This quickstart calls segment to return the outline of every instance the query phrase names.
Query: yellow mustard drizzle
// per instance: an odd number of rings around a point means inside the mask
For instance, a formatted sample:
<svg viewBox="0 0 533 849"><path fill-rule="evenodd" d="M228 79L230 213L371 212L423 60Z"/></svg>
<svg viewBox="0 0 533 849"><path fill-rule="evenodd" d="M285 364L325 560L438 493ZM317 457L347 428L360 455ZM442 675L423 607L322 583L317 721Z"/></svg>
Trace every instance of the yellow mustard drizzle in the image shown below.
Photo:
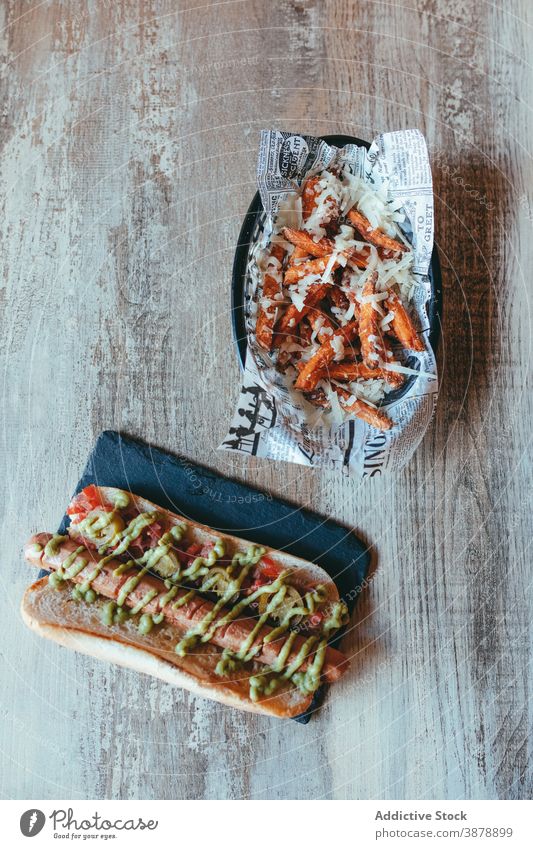
<svg viewBox="0 0 533 849"><path fill-rule="evenodd" d="M164 607L175 597L178 592L179 588L176 586L171 584L171 581L165 580L164 584L168 592L162 595L159 601L159 606L161 610Z"/></svg>
<svg viewBox="0 0 533 849"><path fill-rule="evenodd" d="M108 556L97 562L93 570L82 583L74 588L72 592L73 597L77 600L83 599L90 603L94 602L96 599L96 594L91 585L92 583L101 572L105 563L114 558L112 556Z"/></svg>
<svg viewBox="0 0 533 849"><path fill-rule="evenodd" d="M173 609L178 609L186 604L194 598L196 594L195 590L191 590L181 598L179 599L172 605Z"/></svg>
<svg viewBox="0 0 533 849"><path fill-rule="evenodd" d="M304 596L305 609L297 608L297 613L291 610L279 627L275 629L254 647L257 635L275 610L282 602L287 590L285 582L290 572L282 572L275 581L258 589L235 605L222 617L215 621L220 610L239 592L243 582L250 569L264 555L264 550L258 549L245 555L237 552L228 571L237 565L244 564L238 576L229 582L221 598L199 623L181 639L174 650L182 657L199 642L210 642L218 629L228 624L263 594L270 594L272 597L238 652L224 651L215 671L220 676L231 674L241 664L252 660L261 650L264 642L271 642L288 632L292 616L312 613L325 597L324 587L318 587ZM260 694L271 694L283 680L291 679L305 661L318 641L317 636L311 636L302 645L299 652L283 675L252 676L250 680L250 699L257 700ZM317 653L307 672L298 680L306 692L313 692L318 687L326 650ZM272 667L272 673L281 673L286 664L296 637L296 632L290 631ZM208 580L203 582L201 589L206 592L210 585Z"/></svg>
<svg viewBox="0 0 533 849"><path fill-rule="evenodd" d="M73 526L82 534L91 539L97 538L98 533L108 527L117 516L116 510L107 512L101 509L90 512L83 520Z"/></svg>
<svg viewBox="0 0 533 849"><path fill-rule="evenodd" d="M226 625L262 594L267 593L273 595L265 611L260 617L238 652L224 651L215 671L219 676L225 676L235 671L241 664L249 661L261 651L263 643L274 641L288 631L291 616L286 617L285 621L268 635L254 647L253 645L260 630L283 600L287 588L284 582L289 575L289 571L281 573L272 584L263 586L237 604L202 637L202 641L207 641L212 638L217 628ZM262 695L271 695L282 682L292 678L311 652L318 639L315 635L310 637L302 644L299 652L283 675L279 675L285 667L297 634L291 630L280 650L268 676L250 676L250 698L255 701ZM325 649L316 654L312 664L299 681L298 685L307 694L317 689L320 682L320 671L324 663ZM185 653L188 647L196 642L194 633L184 637L186 643L179 648Z"/></svg>
<svg viewBox="0 0 533 849"><path fill-rule="evenodd" d="M102 608L101 620L105 625L110 626L114 623L123 624L129 617L129 613L126 609L117 607L116 601L110 600Z"/></svg>
<svg viewBox="0 0 533 849"><path fill-rule="evenodd" d="M257 702L262 695L267 696L271 695L278 687L280 683L279 679L274 676L268 677L264 675L258 675L256 676L251 676L249 680L249 697L253 702Z"/></svg>
<svg viewBox="0 0 533 849"><path fill-rule="evenodd" d="M118 606L123 606L128 596L136 587L148 570L146 566L128 578L121 588L117 598L117 602Z"/></svg>
<svg viewBox="0 0 533 849"><path fill-rule="evenodd" d="M304 694L309 695L316 691L320 684L320 677L325 658L327 643L326 639L321 640L315 652L315 646L318 641L318 637L314 636L309 637L302 645L297 655L283 673L285 667L297 635L296 631L290 631L275 661L271 666L271 672L266 675L252 676L250 680L250 697L254 702L262 695L271 695L283 681L291 680ZM272 642L282 636L288 629L292 611L280 626L274 629L263 639L263 643ZM305 672L297 672L307 658L314 650L315 654L312 662ZM273 599L270 607L275 610L275 604L279 604L282 597Z"/></svg>
<svg viewBox="0 0 533 849"><path fill-rule="evenodd" d="M297 633L291 632L270 671L263 675L251 676L249 682L249 694L252 701L258 701L261 695L269 696L284 682L291 680L304 695L311 695L319 688L321 671L324 663L327 644L326 640L321 641L315 651L315 645L318 639L314 636L308 638L302 645L297 655L281 675L280 672L285 665ZM316 655L305 672L298 672L299 668L314 650Z"/></svg>
<svg viewBox="0 0 533 849"><path fill-rule="evenodd" d="M280 651L272 667L274 672L281 672L285 666L293 644L297 635L294 631L289 634Z"/></svg>
<svg viewBox="0 0 533 849"><path fill-rule="evenodd" d="M149 550L140 558L136 560L130 560L118 566L113 573L117 577L133 567L143 565L142 569L126 581L121 590L117 599L117 605L122 608L128 596L147 572L151 570L157 571L157 565L161 558L167 555L172 547L172 543L181 539L186 529L184 523L173 527L159 539L157 546ZM156 614L149 614L145 613L141 617L138 628L141 633L145 634L150 631L154 624L160 624L164 617L162 613ZM160 609L166 605L178 593L178 587L174 585L167 579L164 584L168 592L161 596L158 604ZM127 615L135 615L141 611L147 603L158 595L157 590L150 590L141 601L129 611ZM113 557L116 552L108 557ZM182 598L181 603L186 603ZM191 595L188 594L187 601Z"/></svg>
<svg viewBox="0 0 533 849"><path fill-rule="evenodd" d="M87 565L88 561L84 558L78 556L84 551L84 547L80 546L66 559L63 565L64 579L66 580L70 580L77 576Z"/></svg>
<svg viewBox="0 0 533 849"><path fill-rule="evenodd" d="M253 644L258 633L270 617L272 612L279 603L278 596L283 596L286 591L286 587L282 585L269 602L265 611L259 618L256 624L242 645L236 657L244 662L250 661L262 648L263 640L257 646L253 647Z"/></svg>
<svg viewBox="0 0 533 849"><path fill-rule="evenodd" d="M114 547L114 554L118 556L126 552L130 544L139 537L143 530L158 520L160 516L157 511L144 512L139 514L124 528L118 509L106 512L101 510L90 512L87 517L77 524L72 524L76 531L94 541L98 543L98 535L111 525L114 530L99 549L99 554L103 554L110 549Z"/></svg>
<svg viewBox="0 0 533 849"><path fill-rule="evenodd" d="M220 677L225 677L236 671L242 666L242 662L238 660L232 651L228 649L224 649L215 669L215 674Z"/></svg>

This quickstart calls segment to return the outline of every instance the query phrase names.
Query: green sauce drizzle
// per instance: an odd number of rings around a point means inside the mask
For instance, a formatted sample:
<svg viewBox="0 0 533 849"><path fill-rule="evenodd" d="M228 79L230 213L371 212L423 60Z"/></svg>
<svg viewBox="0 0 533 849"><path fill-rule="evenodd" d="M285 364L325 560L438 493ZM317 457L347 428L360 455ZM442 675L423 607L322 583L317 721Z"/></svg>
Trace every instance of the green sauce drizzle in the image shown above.
<svg viewBox="0 0 533 849"><path fill-rule="evenodd" d="M269 596L266 607L238 651L224 650L215 670L217 675L228 676L259 654L264 643L270 643L287 634L283 645L270 669L265 674L250 676L250 698L254 701L271 694L284 682L291 680L303 693L310 694L319 686L327 643L314 635L305 640L295 658L287 665L297 634L289 629L292 618L312 615L328 599L324 586L318 586L303 597L302 604L293 606L284 614L279 626L255 644L261 629L282 605L287 593L289 571L284 571L272 582L259 588L235 603L218 619L220 611L239 598L244 580L266 552L262 547L251 545L246 552L236 552L229 567L217 567L217 561L225 555L224 541L218 538L207 555L196 557L186 568L182 568L173 550L174 545L182 539L187 529L185 523L178 523L162 536L155 546L138 559L130 560L115 567L113 575L118 576L136 566L142 567L123 584L116 601L109 601L103 606L101 616L105 625L121 624L140 613L147 604L159 596L157 614L141 613L137 628L141 634L147 634L164 619L163 609L177 596L181 580L202 581L199 592L215 592L220 598L200 621L175 646L176 653L182 657L199 642L206 643L212 640L218 629L227 625L261 596ZM100 560L84 582L73 588L73 597L91 604L98 597L91 585L106 563L126 552L133 541L149 526L161 517L157 510L138 514L124 529L113 533L99 550L100 555L113 548L112 552ZM95 537L113 523L118 525L117 512L131 503L127 492L119 491L114 496L114 510L87 517L75 527L80 533ZM75 578L87 565L87 560L79 556L85 547L79 546L49 578L50 585L60 587L65 580ZM151 588L129 611L124 604L148 570L158 572L165 578L165 594ZM320 630L326 636L347 622L347 610L344 602L334 602ZM56 535L45 546L45 556L55 556L66 536ZM196 591L191 589L171 605L176 610L196 597ZM314 658L304 673L298 670L314 650ZM176 563L178 567L170 573Z"/></svg>

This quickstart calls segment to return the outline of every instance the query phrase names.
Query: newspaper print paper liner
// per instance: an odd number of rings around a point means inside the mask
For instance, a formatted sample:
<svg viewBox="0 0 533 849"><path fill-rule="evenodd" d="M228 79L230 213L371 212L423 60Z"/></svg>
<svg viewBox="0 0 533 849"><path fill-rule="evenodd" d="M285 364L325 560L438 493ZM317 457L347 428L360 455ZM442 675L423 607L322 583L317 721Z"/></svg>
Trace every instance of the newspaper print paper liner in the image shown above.
<svg viewBox="0 0 533 849"><path fill-rule="evenodd" d="M425 141L418 129L379 135L368 149L351 144L339 149L320 139L275 131L262 131L257 179L264 212L257 217L251 237L244 285L245 319L248 345L242 387L232 425L220 448L268 458L328 468L359 477L400 469L408 461L422 438L434 412L437 396L437 373L434 353L429 343L429 323L427 306L432 294L428 271L433 249L433 200L431 174ZM268 242L280 202L297 191L307 176L341 160L349 162L354 173L377 186L388 180L389 198L400 199L406 218L402 230L413 247L415 272L418 283L409 307L416 310L425 351L402 356L402 364L425 373L417 377L411 376L399 390L387 394L380 405L394 423L390 431L379 432L357 418L335 425L324 424L324 417L287 384L283 376L276 371L272 360L257 344L255 336L255 317L262 280L258 259Z"/></svg>

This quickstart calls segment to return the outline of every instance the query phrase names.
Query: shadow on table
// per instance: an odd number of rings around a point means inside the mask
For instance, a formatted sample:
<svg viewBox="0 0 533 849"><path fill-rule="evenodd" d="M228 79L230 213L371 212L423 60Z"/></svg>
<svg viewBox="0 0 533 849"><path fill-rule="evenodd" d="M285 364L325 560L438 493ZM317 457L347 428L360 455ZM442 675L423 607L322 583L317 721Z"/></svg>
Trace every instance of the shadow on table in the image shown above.
<svg viewBox="0 0 533 849"><path fill-rule="evenodd" d="M510 206L509 185L502 172L478 156L452 159L436 155L433 160L436 236L441 261L443 284L443 324L441 341L438 353L441 381L437 420L437 453L454 445L453 435L456 429L474 421L489 402L491 376L499 358L500 340L497 330L498 295L504 297L501 241L504 236L501 222L508 220ZM502 287L498 291L496 281Z"/></svg>

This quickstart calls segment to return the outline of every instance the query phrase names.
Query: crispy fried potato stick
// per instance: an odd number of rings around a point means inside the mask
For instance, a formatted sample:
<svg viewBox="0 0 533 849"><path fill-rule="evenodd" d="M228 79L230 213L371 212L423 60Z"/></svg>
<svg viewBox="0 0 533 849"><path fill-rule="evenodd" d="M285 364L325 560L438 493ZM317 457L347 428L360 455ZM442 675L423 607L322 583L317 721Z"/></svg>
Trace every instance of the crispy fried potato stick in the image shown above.
<svg viewBox="0 0 533 849"><path fill-rule="evenodd" d="M310 234L303 230L298 230L286 227L284 227L282 232L285 239L314 257L322 257L331 254L334 248L334 244L333 240L325 238L320 239L318 242L314 241Z"/></svg>
<svg viewBox="0 0 533 849"><path fill-rule="evenodd" d="M318 175L308 178L305 184L302 193L302 210L303 220L306 221L312 214L316 206L316 199L320 192L317 187L320 177Z"/></svg>
<svg viewBox="0 0 533 849"><path fill-rule="evenodd" d="M405 348L416 351L424 351L424 346L422 342L419 338L410 317L397 293L391 289L385 303L389 311L394 312L394 317L391 322L391 328L394 335L402 345Z"/></svg>
<svg viewBox="0 0 533 849"><path fill-rule="evenodd" d="M344 382L357 380L359 378L368 379L385 378L385 373L380 369L369 369L366 363L342 362L340 363L331 363L324 371L324 377Z"/></svg>
<svg viewBox="0 0 533 849"><path fill-rule="evenodd" d="M322 257L316 258L299 264L287 269L284 279L285 284L288 285L298 282L302 278L311 274L322 274L325 270L331 255L327 255ZM337 264L333 267L335 268Z"/></svg>
<svg viewBox="0 0 533 849"><path fill-rule="evenodd" d="M330 318L319 309L311 309L309 315L309 319L313 329L317 331L317 337L320 343L322 343L335 332L335 327Z"/></svg>
<svg viewBox="0 0 533 849"><path fill-rule="evenodd" d="M287 268L292 268L297 262L297 261L308 257L308 254L306 250L300 247L296 246L293 252L290 256L288 261Z"/></svg>
<svg viewBox="0 0 533 849"><path fill-rule="evenodd" d="M372 426L382 431L391 429L393 423L386 414L381 411L358 399L350 405L345 403L350 397L350 393L340 387L335 386L334 388L342 403L346 411L350 412L365 421Z"/></svg>
<svg viewBox="0 0 533 849"><path fill-rule="evenodd" d="M396 389L400 388L405 383L405 377L401 373L390 371L387 369L382 369L384 379L391 388ZM384 350L384 362L392 364L394 362L392 349L390 347L386 339L382 339Z"/></svg>
<svg viewBox="0 0 533 849"><path fill-rule="evenodd" d="M388 236L378 229L373 229L368 219L353 207L347 214L348 218L353 225L366 240L373 245L397 252L404 252L408 249L404 245Z"/></svg>
<svg viewBox="0 0 533 849"><path fill-rule="evenodd" d="M331 363L328 368L322 369L321 378L337 380L344 382L350 382L359 379L384 379L392 388L398 388L403 385L404 379L403 375L380 368L370 370L366 364L359 362L345 361L340 363ZM299 371L303 368L304 363L296 365Z"/></svg>
<svg viewBox="0 0 533 849"><path fill-rule="evenodd" d="M272 346L276 349L287 336L293 335L301 320L308 314L309 310L317 304L325 295L330 285L318 283L310 287L305 299L305 306L300 310L293 304L290 305L281 317L276 327Z"/></svg>
<svg viewBox="0 0 533 849"><path fill-rule="evenodd" d="M349 301L346 295L338 286L335 285L331 287L328 293L328 297L334 306L344 311L348 309L349 305Z"/></svg>
<svg viewBox="0 0 533 849"><path fill-rule="evenodd" d="M378 325L378 315L372 302L364 302L360 305L359 322L359 332L361 343L361 349L364 362L371 369L376 369L380 366L380 361L384 356L384 351L381 331ZM376 293L376 285L378 277L377 271L374 271L369 277L363 288L363 297L368 297Z"/></svg>
<svg viewBox="0 0 533 849"><path fill-rule="evenodd" d="M359 400L348 406L344 402L350 397L350 393L340 387L333 387L338 395L345 409L368 423L372 426L380 430L389 430L392 426L392 422L385 414L367 404L363 401ZM304 397L312 404L317 407L326 408L330 406L325 392L321 389L317 389L308 393L304 393Z"/></svg>
<svg viewBox="0 0 533 849"><path fill-rule="evenodd" d="M348 343L355 337L358 327L357 321L353 321L339 329L323 343L319 349L306 364L300 373L295 383L295 388L307 392L313 390L316 386L320 379L320 371L328 365L334 358L336 352L332 342L332 338L340 338L344 343Z"/></svg>
<svg viewBox="0 0 533 849"><path fill-rule="evenodd" d="M256 327L256 336L258 344L266 350L270 350L273 338L273 330L276 317L277 307L273 304L266 306L262 306L260 302L257 316ZM274 277L267 272L264 276L262 296L269 299L273 299L275 295L281 291L281 286ZM284 258L285 252L282 246L274 243L271 247L270 256L277 260L282 264Z"/></svg>
<svg viewBox="0 0 533 849"><path fill-rule="evenodd" d="M283 233L285 239L315 257L319 258L331 255L335 247L333 239L323 238L317 242L304 230L297 230L285 227ZM366 268L368 263L369 251L363 252L352 248L343 252L350 263L355 265L360 268Z"/></svg>

